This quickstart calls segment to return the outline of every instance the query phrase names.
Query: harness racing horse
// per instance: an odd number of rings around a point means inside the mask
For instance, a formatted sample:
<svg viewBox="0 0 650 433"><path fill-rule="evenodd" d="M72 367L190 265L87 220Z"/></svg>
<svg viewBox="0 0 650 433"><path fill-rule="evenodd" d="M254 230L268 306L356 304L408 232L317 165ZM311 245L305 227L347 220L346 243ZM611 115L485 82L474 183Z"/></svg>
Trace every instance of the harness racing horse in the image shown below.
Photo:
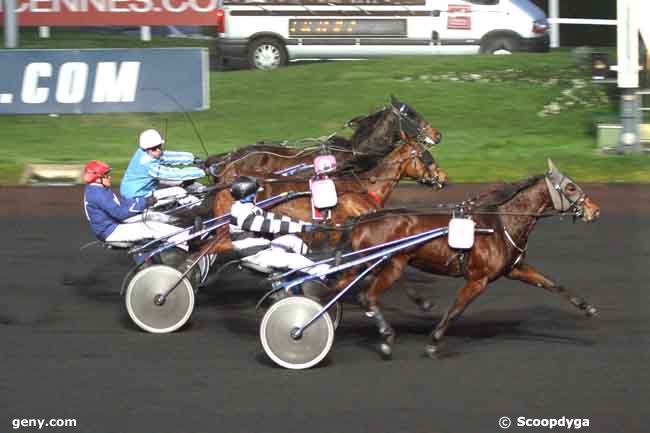
<svg viewBox="0 0 650 433"><path fill-rule="evenodd" d="M349 171L331 177L335 184L338 196L338 204L332 209L331 222L339 224L343 223L350 217L355 217L383 206L400 179L407 177L429 184L435 181L437 176L447 176L444 172L438 168L434 160L430 163L421 145L414 139L409 139L376 163L373 168L355 171L355 163L352 159L347 165ZM258 201L289 191L309 191L309 179L289 177L281 177L258 180L263 187L256 197ZM312 220L311 198L302 196L278 205L273 208L274 213L280 214L307 221ZM214 215L222 215L229 212L233 202L230 192L225 189L216 194L213 209ZM217 243L213 250L214 254L232 249L227 241ZM241 173L234 170L224 173L224 179L231 180ZM367 156L359 157L363 168L368 165Z"/></svg>
<svg viewBox="0 0 650 433"><path fill-rule="evenodd" d="M452 320L460 316L467 306L485 291L488 284L503 276L539 287L562 296L588 316L597 314L596 308L551 279L543 275L524 260L527 241L539 218L564 213L579 217L587 223L599 218L600 209L572 179L558 171L549 159L549 171L545 174L499 188L478 196L474 201L464 202L466 215L471 215L478 228L495 230L492 234L478 235L470 250L455 250L449 246L444 236L395 254L375 269L375 277L366 291L364 305L369 316L374 317L383 341L379 348L385 357L391 356L395 332L385 319L378 305L379 295L399 279L407 264L433 274L465 278L466 282L457 294L455 300L432 332L430 344L425 347L427 355L433 358L439 351L440 342ZM387 209L361 217L352 232L352 248L358 250L449 225L451 216L438 213ZM355 270L344 275L337 285L339 290L355 278Z"/></svg>
<svg viewBox="0 0 650 433"><path fill-rule="evenodd" d="M355 132L349 140L338 136L332 137L321 146L298 148L277 144L260 144L247 146L228 153L210 156L206 162L206 167L216 168L216 172L221 173L233 167L239 171L264 176L294 167L297 168L311 165L315 157L322 148L334 154L340 163L360 155L376 156L377 151L383 155L394 148L403 138L403 131L408 128L420 135L420 140L427 146L438 144L442 138L441 133L430 125L419 113L409 106L392 97L389 105L367 116L361 116L348 121L346 125L355 127Z"/></svg>

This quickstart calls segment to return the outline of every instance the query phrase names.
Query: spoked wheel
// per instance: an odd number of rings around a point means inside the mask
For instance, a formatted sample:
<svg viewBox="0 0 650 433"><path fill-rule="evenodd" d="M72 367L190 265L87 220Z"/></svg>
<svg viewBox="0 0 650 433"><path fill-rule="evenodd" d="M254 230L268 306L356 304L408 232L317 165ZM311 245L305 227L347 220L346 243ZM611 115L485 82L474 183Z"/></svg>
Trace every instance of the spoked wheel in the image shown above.
<svg viewBox="0 0 650 433"><path fill-rule="evenodd" d="M277 365L290 369L305 369L316 365L326 357L332 346L334 335L334 328L329 315L325 314L305 330L300 337L293 336L292 332L305 325L323 308L318 302L303 296L293 296L281 300L271 306L264 316L260 326L260 339L265 352Z"/></svg>
<svg viewBox="0 0 650 433"><path fill-rule="evenodd" d="M127 312L134 323L143 330L152 333L169 333L178 330L189 320L194 307L194 291L192 285L186 278L182 278L182 273L174 268L164 265L153 265L140 270L131 280L127 287L125 299ZM171 288L175 283L179 283L174 290L165 298L161 300L161 295Z"/></svg>

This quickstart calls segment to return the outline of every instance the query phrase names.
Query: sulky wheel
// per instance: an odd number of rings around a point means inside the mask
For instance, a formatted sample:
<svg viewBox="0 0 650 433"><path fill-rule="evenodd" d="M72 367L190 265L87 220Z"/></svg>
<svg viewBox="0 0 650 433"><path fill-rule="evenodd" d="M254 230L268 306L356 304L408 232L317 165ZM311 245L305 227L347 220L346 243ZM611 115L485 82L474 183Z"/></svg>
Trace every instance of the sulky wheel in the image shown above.
<svg viewBox="0 0 650 433"><path fill-rule="evenodd" d="M133 277L139 272L146 267L150 266L150 264L146 262L142 262L131 267L125 275L122 281L120 289L120 296L124 296L129 285Z"/></svg>
<svg viewBox="0 0 650 433"><path fill-rule="evenodd" d="M329 315L325 314L305 330L301 336L297 338L292 337L292 331L304 325L318 313L322 307L318 302L303 296L293 296L281 300L271 306L264 316L260 326L260 339L265 352L276 364L289 369L304 369L312 367L322 361L331 349L334 336L334 328Z"/></svg>
<svg viewBox="0 0 650 433"><path fill-rule="evenodd" d="M164 265L153 265L140 270L131 280L126 290L125 301L128 314L135 324L143 330L152 333L167 333L174 332L185 324L189 319L194 307L194 291L192 286L186 278L182 278L182 273L174 268ZM178 282L176 287L166 298L161 299L161 295Z"/></svg>
<svg viewBox="0 0 650 433"><path fill-rule="evenodd" d="M322 282L317 280L311 280L302 284L301 288L304 295L325 305L331 297L332 291L329 287ZM337 330L342 320L343 311L343 307L340 302L336 302L328 311L328 313L333 322L334 329Z"/></svg>

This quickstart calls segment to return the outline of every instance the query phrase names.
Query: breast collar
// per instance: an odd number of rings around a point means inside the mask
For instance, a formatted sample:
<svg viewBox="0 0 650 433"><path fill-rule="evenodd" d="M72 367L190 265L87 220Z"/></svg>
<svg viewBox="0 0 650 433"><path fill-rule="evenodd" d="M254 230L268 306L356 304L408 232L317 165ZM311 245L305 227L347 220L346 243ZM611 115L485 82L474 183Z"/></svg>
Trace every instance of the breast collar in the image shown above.
<svg viewBox="0 0 650 433"><path fill-rule="evenodd" d="M371 191L367 191L367 193L379 207L382 207L383 205L382 199L375 193Z"/></svg>
<svg viewBox="0 0 650 433"><path fill-rule="evenodd" d="M511 268L512 268L516 267L519 262L521 261L524 256L526 251L527 243L526 244L523 249L518 246L514 241L509 233L505 227L503 228L506 238L510 243L519 253L517 257L511 266Z"/></svg>

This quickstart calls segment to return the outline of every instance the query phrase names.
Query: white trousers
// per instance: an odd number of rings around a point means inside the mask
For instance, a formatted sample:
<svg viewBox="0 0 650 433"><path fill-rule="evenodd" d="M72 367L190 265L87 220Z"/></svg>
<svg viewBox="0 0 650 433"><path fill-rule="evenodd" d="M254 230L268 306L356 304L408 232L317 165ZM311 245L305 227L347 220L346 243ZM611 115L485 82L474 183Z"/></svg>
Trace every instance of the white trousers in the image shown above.
<svg viewBox="0 0 650 433"><path fill-rule="evenodd" d="M123 224L119 224L111 234L106 239L107 242L134 242L147 239L156 239L164 237L169 237L169 242L185 241L188 235L188 231L180 232L182 229L175 226L158 221L148 219L144 220L142 215L137 215L126 220ZM188 249L187 243L183 242L177 246L186 250Z"/></svg>
<svg viewBox="0 0 650 433"><path fill-rule="evenodd" d="M191 208L201 204L201 200L195 196L190 194L184 189L178 186L174 186L155 190L153 193L154 197L158 200L157 206L162 206L177 202L181 205Z"/></svg>
<svg viewBox="0 0 650 433"><path fill-rule="evenodd" d="M270 268L291 269L302 269L307 273L315 275L328 270L330 266L326 264L322 264L315 266L310 266L315 263L301 254L307 252L307 247L301 239L293 235L284 235L273 240L268 248L244 259L258 265Z"/></svg>

